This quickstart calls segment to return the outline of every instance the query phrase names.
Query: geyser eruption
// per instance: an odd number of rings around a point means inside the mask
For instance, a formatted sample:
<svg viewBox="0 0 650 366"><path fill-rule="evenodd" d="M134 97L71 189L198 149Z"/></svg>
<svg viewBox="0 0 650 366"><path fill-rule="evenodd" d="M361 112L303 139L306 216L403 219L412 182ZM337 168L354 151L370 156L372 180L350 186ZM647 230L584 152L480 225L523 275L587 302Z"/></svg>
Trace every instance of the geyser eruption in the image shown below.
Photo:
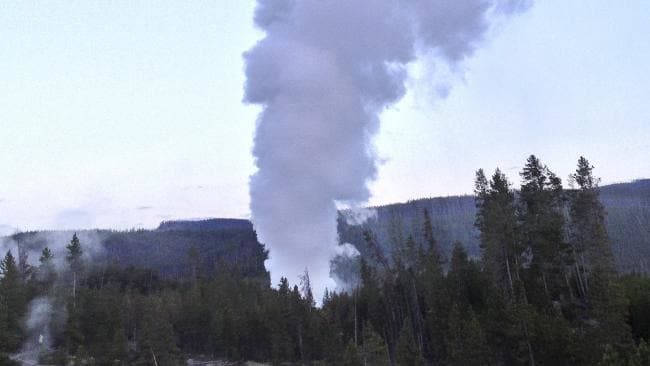
<svg viewBox="0 0 650 366"><path fill-rule="evenodd" d="M264 106L257 123L253 152L258 170L251 178L250 185L252 219L261 240L271 250L267 265L275 285L283 275L294 284L305 269L309 270L315 297L319 302L326 286L335 288L329 274L329 262L337 243L336 219L338 203L353 207L367 201L370 195L367 183L377 175L376 158L370 141L379 128L379 114L388 106L398 101L405 94L406 66L422 55L433 59L434 64L445 64L451 69L473 52L494 19L528 8L528 0L258 0L254 21L267 35L245 54L246 72L245 101Z"/></svg>

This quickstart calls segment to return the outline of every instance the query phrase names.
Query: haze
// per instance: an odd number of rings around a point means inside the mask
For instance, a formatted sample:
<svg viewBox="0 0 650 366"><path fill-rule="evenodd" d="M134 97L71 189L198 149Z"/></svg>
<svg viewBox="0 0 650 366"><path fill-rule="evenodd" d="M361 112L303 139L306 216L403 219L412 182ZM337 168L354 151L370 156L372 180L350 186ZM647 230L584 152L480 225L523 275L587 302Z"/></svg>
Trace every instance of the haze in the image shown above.
<svg viewBox="0 0 650 366"><path fill-rule="evenodd" d="M0 7L0 149L0 224L3 230L94 227L111 228L151 227L166 219L206 217L249 217L248 179L255 171L251 150L258 107L242 103L244 78L242 53L263 35L252 26L253 1L195 2L50 2L1 2ZM596 166L605 183L645 177L650 161L650 40L650 9L644 1L617 3L605 1L543 1L501 27L456 74L447 73L447 82L432 86L411 79L405 99L382 115L383 125L376 141L376 150L385 160L372 187L371 205L431 196L470 193L476 168L500 165L515 182L521 163L531 152L541 157L562 177L568 176L578 155L586 155ZM431 65L411 65L416 76L432 72ZM443 100L438 95L441 89L450 94Z"/></svg>

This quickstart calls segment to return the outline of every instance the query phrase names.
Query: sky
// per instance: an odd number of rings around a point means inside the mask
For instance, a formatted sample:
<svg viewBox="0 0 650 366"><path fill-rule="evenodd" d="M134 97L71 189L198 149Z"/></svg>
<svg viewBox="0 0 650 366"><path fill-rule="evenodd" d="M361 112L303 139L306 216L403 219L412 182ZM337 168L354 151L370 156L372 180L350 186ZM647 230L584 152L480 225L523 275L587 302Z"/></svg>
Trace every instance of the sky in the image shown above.
<svg viewBox="0 0 650 366"><path fill-rule="evenodd" d="M254 1L224 0L216 1L15 1L0 1L0 231L52 228L111 228L154 227L164 219L249 216L248 179L256 171L251 149L259 107L243 104L244 66L242 54L264 35L253 26ZM530 10L494 28L475 54L454 72L431 65L413 64L405 98L384 112L374 147L382 160L377 179L370 183L373 205L426 197L471 193L475 169L501 167L516 185L525 158L533 152L565 181L580 154L591 160L604 183L619 182L650 176L650 22L650 8L645 1L570 1L546 0L537 2ZM446 99L432 92L441 85L450 86Z"/></svg>

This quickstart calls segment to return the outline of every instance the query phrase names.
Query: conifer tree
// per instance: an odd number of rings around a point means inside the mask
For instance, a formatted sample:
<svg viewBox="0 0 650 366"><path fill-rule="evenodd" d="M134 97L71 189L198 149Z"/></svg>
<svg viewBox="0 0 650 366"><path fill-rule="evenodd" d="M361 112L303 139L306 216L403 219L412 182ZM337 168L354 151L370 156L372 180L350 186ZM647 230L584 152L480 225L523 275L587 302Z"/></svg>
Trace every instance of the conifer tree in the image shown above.
<svg viewBox="0 0 650 366"><path fill-rule="evenodd" d="M29 260L27 251L20 245L18 247L18 267L22 282L27 283L30 278L32 274L33 270L32 266L29 264Z"/></svg>
<svg viewBox="0 0 650 366"><path fill-rule="evenodd" d="M480 232L482 260L490 281L494 290L490 291L491 317L500 321L500 329L492 329L496 339L501 339L501 343L506 345L503 352L512 360L518 359L527 360L529 364L534 365L535 359L531 341L530 310L523 276L523 272L527 249L526 244L522 242L521 231L518 222L515 196L505 175L497 168L489 182L482 169L476 173L475 192L477 210L476 225ZM519 347L508 347L507 344L517 344L522 343Z"/></svg>
<svg viewBox="0 0 650 366"><path fill-rule="evenodd" d="M48 247L44 247L42 251L40 258L39 256L39 261L41 264L48 263L53 259L53 255L51 251Z"/></svg>
<svg viewBox="0 0 650 366"><path fill-rule="evenodd" d="M520 196L520 203L519 217L521 224L522 237L525 247L531 250L529 295L535 295L531 298L537 306L543 309L551 309L570 293L566 283L566 267L570 262L569 247L564 238L563 193L561 180L554 174L533 155L528 158L521 174L522 180Z"/></svg>
<svg viewBox="0 0 650 366"><path fill-rule="evenodd" d="M201 275L201 260L200 255L196 246L195 245L191 245L187 253L187 257L186 262L187 260L188 273L191 283L196 286Z"/></svg>
<svg viewBox="0 0 650 366"><path fill-rule="evenodd" d="M453 305L449 317L449 333L447 337L449 359L447 364L461 366L484 365L489 363L489 349L484 331L475 314L470 308L464 311L457 305Z"/></svg>
<svg viewBox="0 0 650 366"><path fill-rule="evenodd" d="M11 337L12 335L9 328L9 313L6 302L4 293L0 290L0 356L1 358L4 352L13 350L13 346L11 344Z"/></svg>
<svg viewBox="0 0 650 366"><path fill-rule="evenodd" d="M49 288L54 282L56 277L56 273L53 261L54 257L51 251L47 246L42 251L41 255L39 259L40 264L37 270L37 278L45 287L45 289Z"/></svg>
<svg viewBox="0 0 650 366"><path fill-rule="evenodd" d="M85 338L82 327L82 321L78 309L75 308L73 303L69 303L66 305L67 311L67 316L65 320L64 338L66 350L69 355L77 355L84 344Z"/></svg>
<svg viewBox="0 0 650 366"><path fill-rule="evenodd" d="M23 334L22 325L22 317L26 310L27 302L24 285L22 279L19 268L11 251L8 251L3 259L0 263L0 299L2 306L6 312L3 321L0 321L7 330L4 340L4 344L0 344L0 349L4 349L8 351L13 351L19 346Z"/></svg>
<svg viewBox="0 0 650 366"><path fill-rule="evenodd" d="M363 357L364 365L383 366L388 366L390 363L390 359L386 348L386 344L380 336L369 323L366 323L363 328L363 345L361 351Z"/></svg>
<svg viewBox="0 0 650 366"><path fill-rule="evenodd" d="M66 257L66 261L68 262L70 270L72 274L72 289L73 305L73 309L76 309L77 297L77 285L78 279L83 269L83 264L82 259L83 251L79 240L76 233L74 233L70 243L66 246L68 253Z"/></svg>
<svg viewBox="0 0 650 366"><path fill-rule="evenodd" d="M424 361L413 336L413 332L410 319L406 318L403 323L400 333L397 348L397 363L401 366L424 366Z"/></svg>
<svg viewBox="0 0 650 366"><path fill-rule="evenodd" d="M625 360L615 349L608 345L607 345L600 361L596 366L623 366L627 364Z"/></svg>
<svg viewBox="0 0 650 366"><path fill-rule="evenodd" d="M363 366L364 364L357 347L352 340L350 340L344 352L343 356L342 365L345 366Z"/></svg>
<svg viewBox="0 0 650 366"><path fill-rule="evenodd" d="M428 209L423 209L423 230L424 238L426 245L425 251L431 262L430 265L439 267L434 271L441 271L441 267L444 262L439 248L433 232L433 227L430 215Z"/></svg>
<svg viewBox="0 0 650 366"><path fill-rule="evenodd" d="M569 237L574 258L573 275L582 306L586 311L582 312L579 326L583 335L581 342L582 354L587 361L596 362L593 357L605 351L604 346L608 344L615 347L615 351L624 352L629 351L631 341L629 329L625 321L627 305L624 300L623 289L616 279L616 270L605 224L605 211L599 199L598 179L593 176L593 167L586 158L580 157L576 171L569 179L577 185L571 196L569 215Z"/></svg>
<svg viewBox="0 0 650 366"><path fill-rule="evenodd" d="M434 236L431 218L428 209L423 209L423 231L425 243L425 247L421 256L421 271L416 278L418 288L422 293L424 311L420 310L424 315L423 321L425 330L423 339L424 347L423 352L430 358L437 360L443 360L445 356L444 341L446 322L447 305L449 301L449 297L445 286L443 270L444 260L437 242Z"/></svg>
<svg viewBox="0 0 650 366"><path fill-rule="evenodd" d="M477 172L475 184L477 211L476 225L480 232L482 255L485 266L492 279L507 296L511 301L518 302L522 301L525 297L521 276L521 269L523 265L525 248L521 243L517 224L515 196L505 175L497 168L489 183L481 169Z"/></svg>
<svg viewBox="0 0 650 366"><path fill-rule="evenodd" d="M631 357L629 362L629 366L650 366L650 346L642 339L639 343L637 347L636 351Z"/></svg>
<svg viewBox="0 0 650 366"><path fill-rule="evenodd" d="M138 355L135 365L174 365L179 364L179 350L174 339L173 329L160 298L152 298L144 303L146 308L143 314L141 334L138 337L137 351Z"/></svg>

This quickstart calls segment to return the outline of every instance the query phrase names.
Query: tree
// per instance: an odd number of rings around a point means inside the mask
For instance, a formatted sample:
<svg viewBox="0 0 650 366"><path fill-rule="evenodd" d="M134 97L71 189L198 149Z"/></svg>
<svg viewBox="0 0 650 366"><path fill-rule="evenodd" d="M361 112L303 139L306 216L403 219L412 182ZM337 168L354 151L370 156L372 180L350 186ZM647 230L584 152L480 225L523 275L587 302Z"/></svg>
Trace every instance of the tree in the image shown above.
<svg viewBox="0 0 650 366"><path fill-rule="evenodd" d="M39 259L40 264L37 270L37 279L42 282L47 290L55 281L56 273L53 261L54 256L48 247L45 247L42 251L41 255Z"/></svg>
<svg viewBox="0 0 650 366"><path fill-rule="evenodd" d="M370 324L366 323L363 328L363 344L361 348L361 353L364 361L364 365L381 366L388 366L390 363L390 359L386 348L386 344L381 337Z"/></svg>
<svg viewBox="0 0 650 366"><path fill-rule="evenodd" d="M594 178L592 172L594 167L583 157L579 158L577 171L570 176L571 183L577 184L576 190L572 192L570 203L570 213L569 236L573 252L575 264L575 275L577 282L578 293L583 301L587 301L591 276L593 271L607 272L606 275L612 275L615 271L613 256L604 222L605 214L603 207L599 200L598 179Z"/></svg>
<svg viewBox="0 0 650 366"><path fill-rule="evenodd" d="M449 316L449 333L447 338L449 358L447 362L451 365L466 366L476 365L476 366L488 364L489 356L489 351L485 334L482 327L471 308L463 312L458 305L454 305Z"/></svg>
<svg viewBox="0 0 650 366"><path fill-rule="evenodd" d="M635 340L645 339L647 343L650 339L650 277L639 274L630 274L625 276L621 279L625 292L625 297L629 302L628 310L629 314L628 317L632 332Z"/></svg>
<svg viewBox="0 0 650 366"><path fill-rule="evenodd" d="M449 299L445 285L443 272L444 260L437 242L434 236L431 218L428 209L423 209L423 234L426 246L422 252L420 260L421 268L415 279L418 291L421 292L419 311L415 316L420 318L420 314L424 314L424 320L419 320L417 324L423 323L424 333L423 341L424 345L423 353L429 358L439 361L444 360L445 356L444 342L447 307Z"/></svg>
<svg viewBox="0 0 650 366"><path fill-rule="evenodd" d="M27 301L24 286L19 268L11 251L8 251L3 259L0 263L0 273L2 276L0 280L0 306L5 312L3 318L0 322L1 327L6 328L6 333L2 340L3 344L0 344L0 350L13 351L20 345L23 334L22 325L22 318L26 311Z"/></svg>
<svg viewBox="0 0 650 366"><path fill-rule="evenodd" d="M424 239L427 245L426 252L431 262L430 265L439 267L434 271L440 270L441 272L441 267L444 261L443 262L442 256L439 249L438 244L433 233L433 227L428 209L423 209L423 229Z"/></svg>
<svg viewBox="0 0 650 366"><path fill-rule="evenodd" d="M300 276L301 289L301 293L307 306L311 308L315 306L315 301L313 295L309 274L307 267L302 276Z"/></svg>
<svg viewBox="0 0 650 366"><path fill-rule="evenodd" d="M540 309L551 310L570 294L566 282L566 267L570 262L569 247L564 237L563 194L561 180L544 165L540 161L536 156L532 155L527 160L526 164L520 174L522 178L519 213L523 243L531 252L530 269L530 279L528 289L529 299Z"/></svg>
<svg viewBox="0 0 650 366"><path fill-rule="evenodd" d="M141 330L137 340L137 352L138 356L135 365L173 365L180 364L179 355L179 350L174 339L173 327L165 310L161 299L157 297L153 297L144 301L142 305L145 307L143 312Z"/></svg>
<svg viewBox="0 0 650 366"><path fill-rule="evenodd" d="M424 365L424 361L413 336L413 332L410 319L406 318L403 323L400 333L397 348L397 363L401 366L420 366Z"/></svg>
<svg viewBox="0 0 650 366"><path fill-rule="evenodd" d="M600 361L596 366L617 366L626 365L625 359L615 350L611 346L607 345Z"/></svg>
<svg viewBox="0 0 650 366"><path fill-rule="evenodd" d="M29 263L28 253L25 250L20 244L18 247L18 267L22 282L27 283L31 276L33 271L33 269Z"/></svg>
<svg viewBox="0 0 650 366"><path fill-rule="evenodd" d="M50 263L54 256L48 247L44 247L40 256L39 261L41 264Z"/></svg>
<svg viewBox="0 0 650 366"><path fill-rule="evenodd" d="M650 348L643 338L639 343L634 354L630 356L629 366L650 366Z"/></svg>
<svg viewBox="0 0 650 366"><path fill-rule="evenodd" d="M73 289L72 287L73 304L73 308L77 308L76 307L77 283L78 277L83 269L83 264L82 259L83 251L79 240L75 232L72 239L68 245L66 246L68 253L66 257L66 261L68 262L73 277L72 281Z"/></svg>
<svg viewBox="0 0 650 366"><path fill-rule="evenodd" d="M513 303L524 301L526 297L521 278L521 269L525 261L524 256L526 248L520 241L520 235L517 223L515 196L505 175L498 168L488 183L483 170L479 170L476 175L475 188L477 211L476 225L480 232L481 248L485 266L492 279Z"/></svg>
<svg viewBox="0 0 650 366"><path fill-rule="evenodd" d="M363 366L364 364L357 347L352 340L350 340L344 352L342 366Z"/></svg>
<svg viewBox="0 0 650 366"><path fill-rule="evenodd" d="M589 362L595 362L594 356L605 352L604 346L608 344L615 347L615 351L622 352L629 350L631 340L629 329L625 321L627 305L624 299L623 288L617 280L614 260L605 225L605 211L599 199L598 179L593 176L593 167L586 158L580 157L576 171L570 178L577 188L571 194L569 214L569 238L574 258L573 276L579 298L582 304L579 328L583 336L581 342L583 356Z"/></svg>
<svg viewBox="0 0 650 366"><path fill-rule="evenodd" d="M13 350L12 339L12 334L9 328L9 313L6 302L4 293L0 292L0 361L3 355L3 351L9 351Z"/></svg>
<svg viewBox="0 0 650 366"><path fill-rule="evenodd" d="M497 168L489 183L482 169L476 173L475 192L477 210L476 225L480 232L480 244L482 252L482 260L490 281L491 287L494 291L490 291L489 302L490 318L500 319L499 328L492 327L493 339L499 339L507 357L513 360L526 358L531 365L536 364L532 347L529 314L528 297L523 277L524 265L527 261L528 248L522 237L517 215L517 206L515 195L505 175ZM509 347L508 344L519 345L520 341L524 344L519 347Z"/></svg>
<svg viewBox="0 0 650 366"><path fill-rule="evenodd" d="M201 276L202 267L201 264L201 258L198 250L195 245L191 245L187 253L187 260L188 274L193 286L196 286L198 281Z"/></svg>

